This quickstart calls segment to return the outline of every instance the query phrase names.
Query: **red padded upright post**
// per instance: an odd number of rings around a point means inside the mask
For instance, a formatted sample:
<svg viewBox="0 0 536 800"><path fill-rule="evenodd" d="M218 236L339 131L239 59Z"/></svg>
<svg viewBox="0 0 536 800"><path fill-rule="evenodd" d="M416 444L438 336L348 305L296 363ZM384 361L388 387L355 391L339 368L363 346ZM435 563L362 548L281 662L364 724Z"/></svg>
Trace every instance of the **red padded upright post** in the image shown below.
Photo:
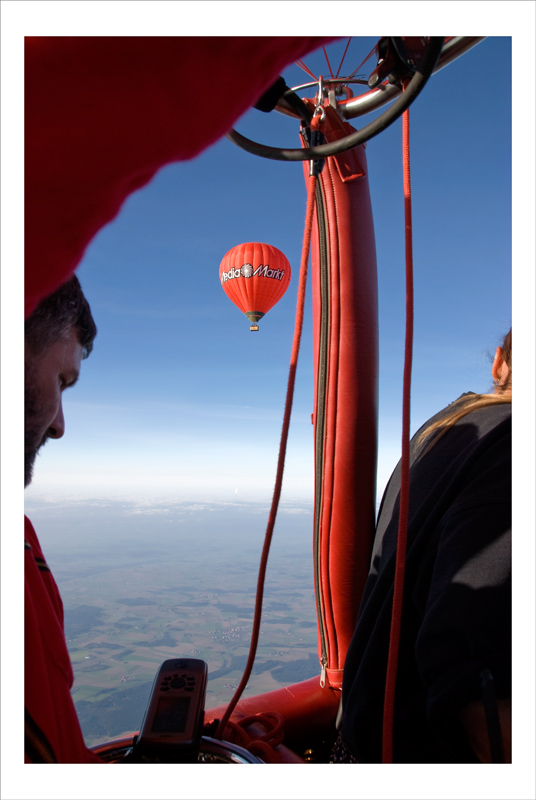
<svg viewBox="0 0 536 800"><path fill-rule="evenodd" d="M324 660L326 683L333 688L340 688L345 657L354 629L359 604L368 572L374 533L377 451L378 321L376 252L364 146L328 159L319 178L317 193L317 217L312 243L313 324L315 379L315 540L316 588L319 605L319 652ZM329 141L351 132L352 127L342 121L334 109L326 107L326 118L321 129Z"/></svg>

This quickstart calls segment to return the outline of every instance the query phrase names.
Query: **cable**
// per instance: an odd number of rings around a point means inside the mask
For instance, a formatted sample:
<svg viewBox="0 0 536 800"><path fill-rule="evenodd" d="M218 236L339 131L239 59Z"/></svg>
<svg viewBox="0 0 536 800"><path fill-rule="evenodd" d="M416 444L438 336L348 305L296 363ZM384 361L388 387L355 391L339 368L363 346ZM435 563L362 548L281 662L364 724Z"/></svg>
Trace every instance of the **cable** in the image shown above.
<svg viewBox="0 0 536 800"><path fill-rule="evenodd" d="M232 129L227 135L228 139L248 152L271 160L293 161L316 160L340 153L364 143L380 133L388 127L401 116L416 98L425 86L435 67L441 52L445 37L430 37L429 45L421 63L404 91L383 114L360 130L330 143L308 148L286 149L270 147L250 140Z"/></svg>
<svg viewBox="0 0 536 800"><path fill-rule="evenodd" d="M269 552L281 493L285 459L294 391L295 380L303 323L308 261L313 221L317 177L314 173L309 178L305 226L298 292L294 336L290 362L286 399L275 484L271 508L267 525L259 570L252 634L248 659L241 681L218 726L215 737L222 739L228 721L250 677L256 654L260 629L264 584Z"/></svg>
<svg viewBox="0 0 536 800"><path fill-rule="evenodd" d="M411 376L413 355L413 318L414 312L413 279L412 222L410 161L409 140L409 110L403 114L403 169L405 224L406 284L406 324L403 386L402 439L401 476L398 530L391 626L384 701L382 752L382 763L393 763L393 737L395 690L397 673L402 614L409 507L410 433Z"/></svg>

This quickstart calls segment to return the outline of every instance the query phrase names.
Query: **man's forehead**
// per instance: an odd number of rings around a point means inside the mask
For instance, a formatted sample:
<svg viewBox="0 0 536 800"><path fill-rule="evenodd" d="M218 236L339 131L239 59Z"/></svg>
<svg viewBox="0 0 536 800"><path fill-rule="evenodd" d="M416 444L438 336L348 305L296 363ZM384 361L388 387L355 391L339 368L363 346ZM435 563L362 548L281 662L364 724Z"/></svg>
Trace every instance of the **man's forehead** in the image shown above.
<svg viewBox="0 0 536 800"><path fill-rule="evenodd" d="M41 355L41 360L45 360L51 367L69 371L79 373L81 361L83 356L83 348L79 341L78 336L75 330L71 329L65 336L52 342L44 351Z"/></svg>
<svg viewBox="0 0 536 800"><path fill-rule="evenodd" d="M38 357L46 356L52 350L58 350L78 344L83 353L84 348L80 343L80 337L78 328L72 326L62 331L57 331L55 336L45 332L43 337L35 336L29 339L25 337L25 350Z"/></svg>
<svg viewBox="0 0 536 800"><path fill-rule="evenodd" d="M80 364L83 354L83 348L80 342L76 331L71 330L70 334L63 339L57 342L57 346L58 354L67 362L76 363L80 368Z"/></svg>

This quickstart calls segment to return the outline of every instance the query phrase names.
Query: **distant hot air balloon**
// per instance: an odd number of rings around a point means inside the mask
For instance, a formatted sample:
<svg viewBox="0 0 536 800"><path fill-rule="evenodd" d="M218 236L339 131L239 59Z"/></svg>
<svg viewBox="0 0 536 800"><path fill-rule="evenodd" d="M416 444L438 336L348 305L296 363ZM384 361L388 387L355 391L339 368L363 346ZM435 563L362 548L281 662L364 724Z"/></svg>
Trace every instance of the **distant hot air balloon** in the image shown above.
<svg viewBox="0 0 536 800"><path fill-rule="evenodd" d="M291 276L291 267L285 255L275 247L264 243L253 242L236 245L224 257L220 266L220 278L222 286L227 295L252 323L250 330L258 331L257 323L281 298L288 288Z"/></svg>

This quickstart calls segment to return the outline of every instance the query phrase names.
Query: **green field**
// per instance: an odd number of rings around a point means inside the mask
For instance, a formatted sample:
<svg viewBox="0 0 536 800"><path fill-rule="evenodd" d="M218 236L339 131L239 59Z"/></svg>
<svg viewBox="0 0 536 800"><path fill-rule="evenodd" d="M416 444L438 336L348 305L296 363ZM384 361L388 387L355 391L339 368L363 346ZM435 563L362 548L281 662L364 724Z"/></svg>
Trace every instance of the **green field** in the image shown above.
<svg viewBox="0 0 536 800"><path fill-rule="evenodd" d="M192 556L163 547L143 556L134 547L130 552L94 554L83 563L78 561L74 573L72 562L65 561L56 573L65 605L66 635L75 674L73 697L88 746L139 729L155 674L162 661L176 656L202 658L208 663L207 709L229 701L242 676L249 649L258 566L258 548L241 549L239 560L229 556L229 545L217 540ZM260 640L255 666L244 697L268 691L318 675L316 616L310 557L303 547L287 545L271 556L266 582Z"/></svg>

